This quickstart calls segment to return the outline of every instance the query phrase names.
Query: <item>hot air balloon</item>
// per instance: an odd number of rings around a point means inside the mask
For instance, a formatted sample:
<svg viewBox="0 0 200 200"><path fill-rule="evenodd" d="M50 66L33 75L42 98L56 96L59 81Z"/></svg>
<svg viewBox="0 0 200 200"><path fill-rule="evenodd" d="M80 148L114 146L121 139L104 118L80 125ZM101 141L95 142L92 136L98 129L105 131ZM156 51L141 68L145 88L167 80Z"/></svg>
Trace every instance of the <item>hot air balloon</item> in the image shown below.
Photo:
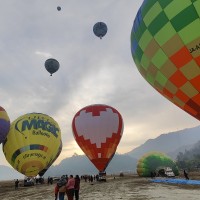
<svg viewBox="0 0 200 200"><path fill-rule="evenodd" d="M93 31L95 35L101 39L106 35L107 31L107 25L103 22L97 22L93 27Z"/></svg>
<svg viewBox="0 0 200 200"><path fill-rule="evenodd" d="M38 173L40 175L38 176L43 176L46 172L51 166L54 162L59 156L62 150L62 141L60 141L60 146L58 151L57 152L56 156L53 158L51 158L51 159L47 165L43 170Z"/></svg>
<svg viewBox="0 0 200 200"><path fill-rule="evenodd" d="M178 167L177 166L173 160L170 157L163 153L159 152L149 152L141 157L138 161L137 167L137 171L138 175L144 177L149 177L153 175L150 173L158 171L161 169L167 168L171 168L173 172L176 176L179 175Z"/></svg>
<svg viewBox="0 0 200 200"><path fill-rule="evenodd" d="M50 58L46 60L44 65L45 65L46 70L50 73L50 76L52 76L52 74L56 72L59 68L60 66L59 62L55 59L51 58Z"/></svg>
<svg viewBox="0 0 200 200"><path fill-rule="evenodd" d="M4 108L0 106L0 144L4 141L9 131L10 127L10 120L7 113Z"/></svg>
<svg viewBox="0 0 200 200"><path fill-rule="evenodd" d="M94 105L91 105L83 108L75 114L72 123L72 128L75 140L80 147L86 155L94 165L100 172L104 171L114 155L123 133L123 121L122 117L118 111L110 106L98 104Z"/></svg>
<svg viewBox="0 0 200 200"><path fill-rule="evenodd" d="M6 139L3 144L3 151L6 159L14 169L28 177L34 177L40 172L52 163L58 155L58 151L59 152L62 145L61 142L61 132L59 126L55 120L49 116L41 113L29 113L31 114L26 114L18 118L13 122L11 124L10 130L8 134Z"/></svg>
<svg viewBox="0 0 200 200"><path fill-rule="evenodd" d="M200 11L199 0L195 1L185 0L186 1L174 0L165 1L167 0L145 0L139 10L134 21L131 34L131 46L132 56L139 71L146 81L161 94L173 103L200 121L200 41Z"/></svg>
<svg viewBox="0 0 200 200"><path fill-rule="evenodd" d="M60 11L61 9L60 5L59 7L58 5L57 10Z"/></svg>

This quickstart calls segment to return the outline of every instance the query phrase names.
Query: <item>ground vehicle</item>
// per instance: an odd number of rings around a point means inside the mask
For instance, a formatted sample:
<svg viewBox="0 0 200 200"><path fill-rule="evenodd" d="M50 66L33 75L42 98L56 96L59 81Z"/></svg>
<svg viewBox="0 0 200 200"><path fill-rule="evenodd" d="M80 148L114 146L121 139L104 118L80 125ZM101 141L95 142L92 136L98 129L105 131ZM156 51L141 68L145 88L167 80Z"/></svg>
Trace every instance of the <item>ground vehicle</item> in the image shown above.
<svg viewBox="0 0 200 200"><path fill-rule="evenodd" d="M157 171L158 176L165 177L175 177L175 175L172 169L173 168L167 167L160 167Z"/></svg>
<svg viewBox="0 0 200 200"><path fill-rule="evenodd" d="M25 178L24 181L24 187L29 186L34 186L34 180L31 178Z"/></svg>
<svg viewBox="0 0 200 200"><path fill-rule="evenodd" d="M100 172L99 173L99 179L97 180L102 181L106 181L106 172L104 171Z"/></svg>
<svg viewBox="0 0 200 200"><path fill-rule="evenodd" d="M60 180L60 177L51 177L54 179L52 180L56 182Z"/></svg>

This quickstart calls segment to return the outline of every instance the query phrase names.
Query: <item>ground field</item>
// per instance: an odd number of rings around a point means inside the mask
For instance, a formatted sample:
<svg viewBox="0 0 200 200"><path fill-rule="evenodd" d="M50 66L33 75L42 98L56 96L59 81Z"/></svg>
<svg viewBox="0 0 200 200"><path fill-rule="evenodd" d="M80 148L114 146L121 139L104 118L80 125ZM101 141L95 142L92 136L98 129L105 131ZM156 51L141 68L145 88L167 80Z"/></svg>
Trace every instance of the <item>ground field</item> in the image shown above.
<svg viewBox="0 0 200 200"><path fill-rule="evenodd" d="M109 177L106 182L94 182L92 183L81 181L80 200L117 200L121 199L128 200L148 200L152 199L167 200L195 200L199 199L200 193L200 186L184 185L165 184L159 183L153 183L147 178L141 178L135 175L131 176L117 177ZM54 200L54 189L55 183L52 185L45 184L32 186L33 187L23 187L21 180L18 190L15 190L14 185L14 181L2 181L0 184L0 200L34 200L38 199L43 200ZM200 180L200 173L191 173L190 178L194 180ZM67 200L66 195L65 198Z"/></svg>

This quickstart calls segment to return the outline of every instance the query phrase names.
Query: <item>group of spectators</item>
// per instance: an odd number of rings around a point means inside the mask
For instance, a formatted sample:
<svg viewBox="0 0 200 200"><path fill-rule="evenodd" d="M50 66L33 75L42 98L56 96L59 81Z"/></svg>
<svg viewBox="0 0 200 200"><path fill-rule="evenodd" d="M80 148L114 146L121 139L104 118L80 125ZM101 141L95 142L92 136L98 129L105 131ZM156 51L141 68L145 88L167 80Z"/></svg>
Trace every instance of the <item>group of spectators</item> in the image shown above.
<svg viewBox="0 0 200 200"><path fill-rule="evenodd" d="M68 177L67 175L63 175L60 180L56 183L55 188L55 200L64 200L65 193L67 196L68 200L73 200L75 195L75 200L79 200L80 181L80 179L78 175L77 174L74 179L73 175L71 175Z"/></svg>
<svg viewBox="0 0 200 200"><path fill-rule="evenodd" d="M82 175L81 178L82 179L86 182L100 181L99 180L99 175L98 174L96 175Z"/></svg>

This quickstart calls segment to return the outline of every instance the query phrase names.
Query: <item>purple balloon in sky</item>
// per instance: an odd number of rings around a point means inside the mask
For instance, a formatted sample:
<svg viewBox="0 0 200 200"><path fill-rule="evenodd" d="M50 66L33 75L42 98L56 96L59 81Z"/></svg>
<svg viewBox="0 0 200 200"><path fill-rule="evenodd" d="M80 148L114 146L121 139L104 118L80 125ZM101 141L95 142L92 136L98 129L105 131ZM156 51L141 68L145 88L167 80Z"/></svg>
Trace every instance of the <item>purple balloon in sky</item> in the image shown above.
<svg viewBox="0 0 200 200"><path fill-rule="evenodd" d="M4 142L4 140L5 140L10 128L10 120L7 114L7 113L4 108L0 106L0 144Z"/></svg>
<svg viewBox="0 0 200 200"><path fill-rule="evenodd" d="M4 141L9 131L10 127L10 122L3 119L0 119L0 144Z"/></svg>

